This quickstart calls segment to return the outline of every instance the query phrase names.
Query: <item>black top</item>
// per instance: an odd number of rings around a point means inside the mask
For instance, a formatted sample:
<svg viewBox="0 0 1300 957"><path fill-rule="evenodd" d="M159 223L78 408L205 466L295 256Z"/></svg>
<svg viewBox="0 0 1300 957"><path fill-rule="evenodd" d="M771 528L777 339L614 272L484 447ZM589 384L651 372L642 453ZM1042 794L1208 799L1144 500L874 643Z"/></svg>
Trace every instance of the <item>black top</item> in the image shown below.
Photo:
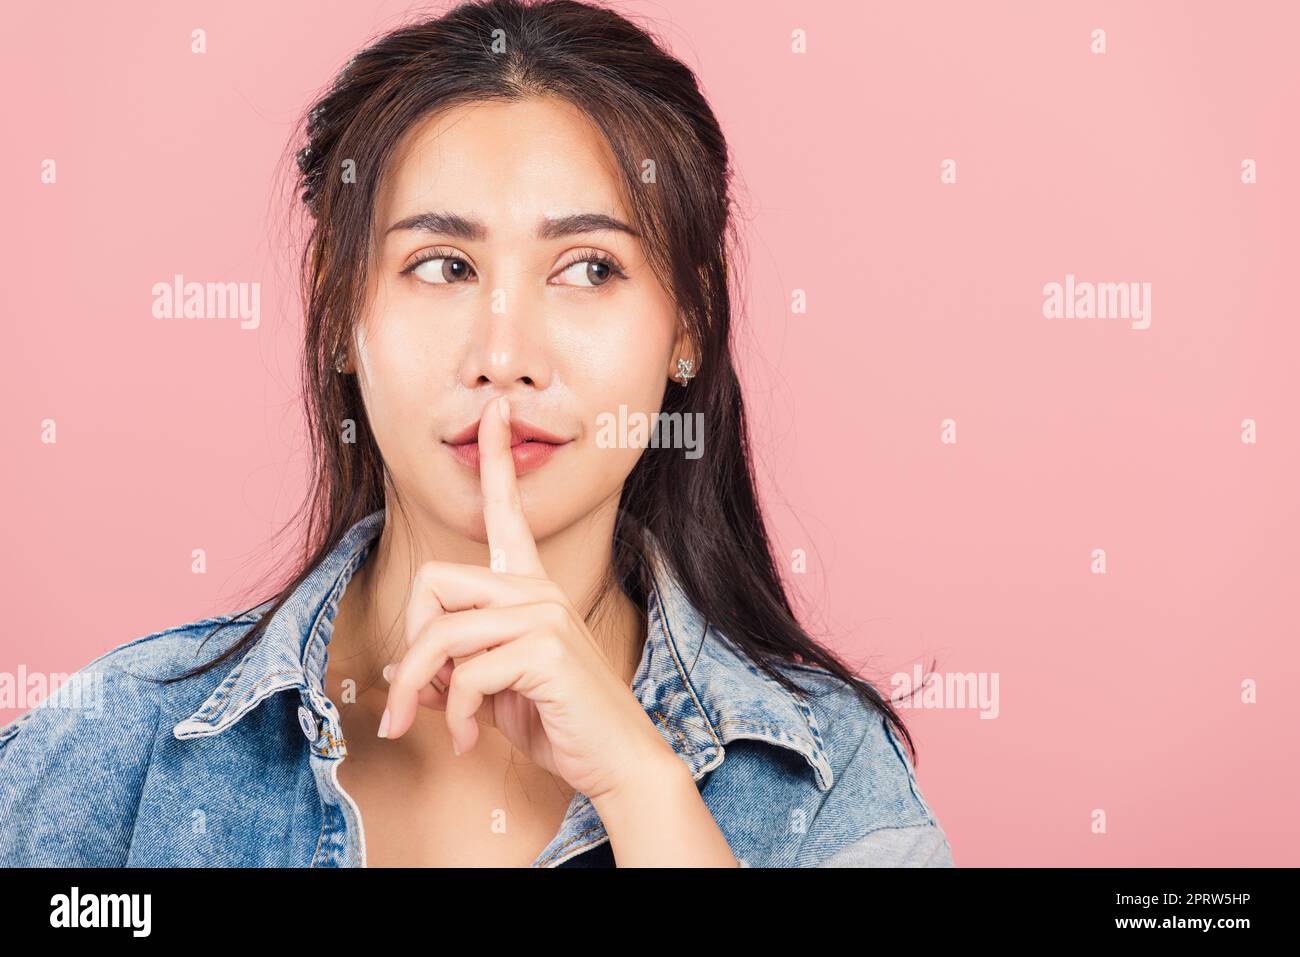
<svg viewBox="0 0 1300 957"><path fill-rule="evenodd" d="M599 845L583 853L577 855L557 865L556 868L573 867L616 867L612 852L610 840L606 840Z"/></svg>

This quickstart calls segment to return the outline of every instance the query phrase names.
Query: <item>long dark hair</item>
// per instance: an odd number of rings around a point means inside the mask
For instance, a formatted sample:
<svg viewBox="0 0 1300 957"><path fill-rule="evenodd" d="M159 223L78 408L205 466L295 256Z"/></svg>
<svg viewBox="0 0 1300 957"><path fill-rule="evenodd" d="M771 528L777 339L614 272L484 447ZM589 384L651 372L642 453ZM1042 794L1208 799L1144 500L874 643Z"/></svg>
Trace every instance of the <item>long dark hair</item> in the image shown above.
<svg viewBox="0 0 1300 957"><path fill-rule="evenodd" d="M436 112L474 101L554 96L577 106L601 129L617 159L632 216L655 274L672 295L687 325L702 367L685 388L665 382L663 413L703 414L710 438L706 454L693 460L669 448L646 447L624 484L606 587L616 584L646 610L645 530L650 531L698 612L783 688L798 690L775 665L784 663L824 669L848 684L900 732L915 760L912 737L888 699L808 634L796 619L777 568L755 492L744 403L730 351L732 300L741 288L728 254L741 248L732 214L732 173L725 138L690 69L662 49L646 31L611 10L570 0L488 0L461 4L444 15L389 32L354 56L305 116L306 145L298 151L295 188L312 223L300 267L306 322L302 374L312 451L313 484L294 522L302 523L303 560L260 619L223 655L170 681L194 677L250 648L283 603L354 524L385 505L385 465L372 435L355 376L338 374L333 367L362 312L371 252L375 193L401 134ZM340 422L355 422L355 442L339 441ZM646 160L653 160L654 175L646 181ZM349 160L355 176L340 175Z"/></svg>

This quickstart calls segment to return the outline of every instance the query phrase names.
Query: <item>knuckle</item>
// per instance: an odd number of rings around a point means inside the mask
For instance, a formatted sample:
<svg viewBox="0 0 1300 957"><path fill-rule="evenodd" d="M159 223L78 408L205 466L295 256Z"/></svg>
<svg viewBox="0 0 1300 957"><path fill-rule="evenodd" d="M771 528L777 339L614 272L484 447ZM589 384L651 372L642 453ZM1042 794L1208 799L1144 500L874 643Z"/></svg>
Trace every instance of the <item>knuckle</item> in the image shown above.
<svg viewBox="0 0 1300 957"><path fill-rule="evenodd" d="M553 664L561 662L568 655L565 643L561 637L549 632L537 637L533 651L540 660Z"/></svg>
<svg viewBox="0 0 1300 957"><path fill-rule="evenodd" d="M552 628L557 629L564 627L570 621L567 607L561 602L552 600L543 603L543 617Z"/></svg>
<svg viewBox="0 0 1300 957"><path fill-rule="evenodd" d="M443 650L440 643L445 641L443 634L447 620L447 616L438 616L424 623L410 643L407 654L417 650L421 653L437 653Z"/></svg>

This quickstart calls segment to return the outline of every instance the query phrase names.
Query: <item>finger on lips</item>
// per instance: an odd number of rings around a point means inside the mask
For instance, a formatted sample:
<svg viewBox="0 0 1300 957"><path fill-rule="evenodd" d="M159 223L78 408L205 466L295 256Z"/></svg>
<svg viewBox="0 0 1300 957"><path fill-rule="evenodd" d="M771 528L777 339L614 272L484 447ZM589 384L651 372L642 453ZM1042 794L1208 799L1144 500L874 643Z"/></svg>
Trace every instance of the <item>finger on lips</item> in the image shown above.
<svg viewBox="0 0 1300 957"><path fill-rule="evenodd" d="M481 417L479 435L481 489L484 502L484 515L490 554L495 561L499 555L504 565L493 570L545 579L546 574L539 557L535 541L523 512L511 448L510 410L508 400L503 396L496 401L497 415L490 414L490 409Z"/></svg>
<svg viewBox="0 0 1300 957"><path fill-rule="evenodd" d="M480 418L478 437L481 488L491 567L482 569L453 563L429 562L422 566L413 584L406 622L407 653L398 664L385 667L383 676L390 682L388 706L379 736L398 737L413 723L416 706L446 707L452 672L471 663L464 660L458 667L452 659L481 652L526 632L536 624L536 610L529 605L556 598L549 592L539 593L539 582L549 582L521 504L511 445L509 401L503 396L487 404ZM432 637L446 634L455 636L444 643Z"/></svg>

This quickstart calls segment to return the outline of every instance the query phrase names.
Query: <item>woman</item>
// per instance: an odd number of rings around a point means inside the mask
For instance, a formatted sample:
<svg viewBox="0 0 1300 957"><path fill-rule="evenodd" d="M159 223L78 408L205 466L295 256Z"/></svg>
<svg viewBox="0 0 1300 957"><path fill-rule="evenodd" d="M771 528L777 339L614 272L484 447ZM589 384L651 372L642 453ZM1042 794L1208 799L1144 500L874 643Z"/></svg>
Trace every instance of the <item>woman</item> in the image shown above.
<svg viewBox="0 0 1300 957"><path fill-rule="evenodd" d="M281 592L250 611L155 634L110 651L77 676L95 689L95 721L56 705L35 709L0 733L0 862L8 864L318 866L439 865L550 866L796 866L951 865L950 850L901 745L911 737L890 704L797 624L773 560L752 480L743 404L730 353L730 171L724 138L690 71L623 17L582 3L495 0L391 33L354 57L311 111L298 165L312 233L304 260L306 404L317 463L301 570Z"/></svg>

